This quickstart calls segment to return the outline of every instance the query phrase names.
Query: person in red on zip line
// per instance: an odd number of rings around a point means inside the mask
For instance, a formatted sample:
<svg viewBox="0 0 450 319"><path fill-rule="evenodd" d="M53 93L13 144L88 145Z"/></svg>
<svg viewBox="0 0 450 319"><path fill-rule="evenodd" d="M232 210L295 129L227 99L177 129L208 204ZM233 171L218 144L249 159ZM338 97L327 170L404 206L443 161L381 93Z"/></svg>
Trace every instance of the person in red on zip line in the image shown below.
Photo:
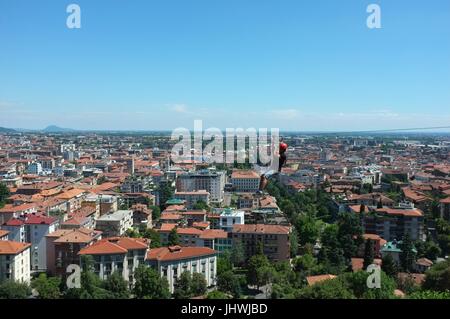
<svg viewBox="0 0 450 319"><path fill-rule="evenodd" d="M275 175L281 173L281 171L287 160L287 158L286 153L288 149L288 145L285 142L281 141L279 145L279 150L278 154L274 155L279 157L279 160L278 171L271 170L261 175L259 192L260 191L261 193L266 187L268 183L268 178L269 178L273 175Z"/></svg>

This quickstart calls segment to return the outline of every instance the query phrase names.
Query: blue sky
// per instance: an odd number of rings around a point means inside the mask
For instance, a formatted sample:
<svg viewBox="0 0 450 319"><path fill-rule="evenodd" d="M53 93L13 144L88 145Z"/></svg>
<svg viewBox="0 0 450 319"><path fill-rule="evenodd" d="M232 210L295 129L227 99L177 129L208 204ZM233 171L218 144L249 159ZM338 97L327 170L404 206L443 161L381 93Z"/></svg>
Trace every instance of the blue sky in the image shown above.
<svg viewBox="0 0 450 319"><path fill-rule="evenodd" d="M0 0L0 127L42 128L50 124L80 129L173 129L177 127L192 128L194 119L202 119L205 127L276 127L288 130L365 130L450 125L450 0L383 0L141 0L120 1L90 0L54 1ZM366 27L366 7L372 3L380 4L382 12L382 29L372 30ZM66 6L76 2L81 8L82 29L72 31L66 27Z"/></svg>

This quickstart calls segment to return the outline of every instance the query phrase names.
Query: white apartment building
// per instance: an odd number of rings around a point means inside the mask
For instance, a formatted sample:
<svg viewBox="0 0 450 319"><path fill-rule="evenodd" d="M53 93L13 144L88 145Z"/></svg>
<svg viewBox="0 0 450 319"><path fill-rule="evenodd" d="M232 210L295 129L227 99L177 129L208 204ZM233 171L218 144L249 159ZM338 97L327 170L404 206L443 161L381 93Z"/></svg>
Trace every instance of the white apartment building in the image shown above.
<svg viewBox="0 0 450 319"><path fill-rule="evenodd" d="M173 294L174 289L174 285L183 272L187 271L191 273L201 273L205 277L208 287L216 285L217 263L216 251L207 247L186 247L174 246L172 247L164 247L152 249L147 253L146 261L149 266L157 270L160 275L168 280L170 290Z"/></svg>
<svg viewBox="0 0 450 319"><path fill-rule="evenodd" d="M30 253L31 265L33 271L46 271L47 267L47 254L46 235L47 235L55 231L59 228L59 223L58 219L50 217L33 215L29 215L25 220L25 231L26 237L25 241L28 243L31 243L31 249Z"/></svg>
<svg viewBox="0 0 450 319"><path fill-rule="evenodd" d="M30 174L38 175L42 174L43 170L41 163L35 162L34 162L29 165L28 165L27 169L27 173Z"/></svg>
<svg viewBox="0 0 450 319"><path fill-rule="evenodd" d="M216 203L222 203L224 195L225 179L225 172L209 169L205 169L200 171L195 172L191 172L179 175L176 182L176 187L178 192L190 192L202 190L205 190L210 193L210 201Z"/></svg>
<svg viewBox="0 0 450 319"><path fill-rule="evenodd" d="M79 255L82 256L89 255L93 257L94 261L94 272L103 280L107 279L111 274L117 271L122 274L123 278L132 284L134 281L134 271L140 264L144 264L149 246L149 242L145 239L139 238L117 237L112 237L103 239L95 243L80 250Z"/></svg>
<svg viewBox="0 0 450 319"><path fill-rule="evenodd" d="M133 227L133 210L118 210L118 211L104 215L96 220L96 229L103 232L103 237L111 237L120 236L124 235L127 230Z"/></svg>
<svg viewBox="0 0 450 319"><path fill-rule="evenodd" d="M22 243L11 241L0 241L0 282L4 280L12 280L17 282L30 283L30 248L31 244L27 243Z"/></svg>
<svg viewBox="0 0 450 319"><path fill-rule="evenodd" d="M227 208L223 210L223 211L220 215L219 223L220 229L221 229L227 232L231 232L233 229L233 225L241 225L245 224L245 215L244 211L229 209L231 208Z"/></svg>

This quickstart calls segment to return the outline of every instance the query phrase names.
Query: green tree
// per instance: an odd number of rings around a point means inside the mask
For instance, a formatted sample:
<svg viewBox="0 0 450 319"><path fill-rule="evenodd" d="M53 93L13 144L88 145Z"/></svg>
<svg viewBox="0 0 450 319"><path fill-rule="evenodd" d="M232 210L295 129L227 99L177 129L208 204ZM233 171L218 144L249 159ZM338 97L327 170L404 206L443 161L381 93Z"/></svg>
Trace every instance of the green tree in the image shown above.
<svg viewBox="0 0 450 319"><path fill-rule="evenodd" d="M374 258L374 244L372 240L369 239L365 241L365 248L364 257L363 268L365 271L369 265L373 264Z"/></svg>
<svg viewBox="0 0 450 319"><path fill-rule="evenodd" d="M343 281L338 278L335 279L327 280L301 289L297 291L295 297L298 299L355 299L355 297L351 291L349 290L344 281Z"/></svg>
<svg viewBox="0 0 450 319"><path fill-rule="evenodd" d="M267 270L267 267L270 267L270 263L265 255L258 254L251 257L247 264L247 280L248 284L253 285L257 285L258 289L262 282L262 280L267 278L266 274Z"/></svg>
<svg viewBox="0 0 450 319"><path fill-rule="evenodd" d="M118 271L116 271L110 275L105 281L104 284L104 288L110 293L111 297L111 299L129 299L130 295L128 284L128 283Z"/></svg>
<svg viewBox="0 0 450 319"><path fill-rule="evenodd" d="M229 250L227 250L225 251L217 257L217 275L221 274L227 271L229 271L233 269L233 265L231 261L231 251Z"/></svg>
<svg viewBox="0 0 450 319"><path fill-rule="evenodd" d="M205 294L207 289L207 282L204 275L200 273L194 272L192 275L191 287L191 291L194 296L201 296Z"/></svg>
<svg viewBox="0 0 450 319"><path fill-rule="evenodd" d="M245 261L245 255L244 248L241 242L240 241L236 241L233 246L231 250L231 261L233 265L238 266L242 265Z"/></svg>
<svg viewBox="0 0 450 319"><path fill-rule="evenodd" d="M398 272L398 268L393 258L389 253L382 258L382 270L390 277L394 278L396 277Z"/></svg>
<svg viewBox="0 0 450 319"><path fill-rule="evenodd" d="M314 275L317 273L318 267L317 261L315 257L311 254L307 253L297 258L293 261L295 271L301 273L304 277Z"/></svg>
<svg viewBox="0 0 450 319"><path fill-rule="evenodd" d="M426 290L422 291L416 291L406 297L409 299L431 299L435 300L442 299L450 299L450 293L449 291L443 292L429 290Z"/></svg>
<svg viewBox="0 0 450 319"><path fill-rule="evenodd" d="M394 298L394 291L396 287L395 280L391 278L381 271L381 281L380 288L368 288L367 284L367 280L370 274L365 271L360 271L353 273L346 273L340 276L339 278L344 281L347 287L351 290L353 295L357 298L362 299L389 299Z"/></svg>
<svg viewBox="0 0 450 319"><path fill-rule="evenodd" d="M165 204L167 201L171 199L174 193L174 188L169 185L168 183L163 183L158 189L160 204L160 208L162 208Z"/></svg>
<svg viewBox="0 0 450 319"><path fill-rule="evenodd" d="M295 227L294 226L292 232L290 235L290 256L293 257L297 256L299 247L298 242L298 233Z"/></svg>
<svg viewBox="0 0 450 319"><path fill-rule="evenodd" d="M176 227L172 229L168 236L168 244L169 246L173 246L180 245L180 242L179 235L178 235Z"/></svg>
<svg viewBox="0 0 450 319"><path fill-rule="evenodd" d="M155 221L159 220L161 214L161 210L160 207L156 206L151 206L149 207L152 211L152 220Z"/></svg>
<svg viewBox="0 0 450 319"><path fill-rule="evenodd" d="M38 292L38 299L56 299L60 298L61 294L60 290L61 278L59 277L47 277L46 273L41 273L37 278L32 281L31 286L33 288Z"/></svg>
<svg viewBox="0 0 450 319"><path fill-rule="evenodd" d="M125 235L126 237L135 238L139 238L141 236L139 232L139 231L136 230L132 228L130 228L126 230Z"/></svg>
<svg viewBox="0 0 450 319"><path fill-rule="evenodd" d="M207 294L207 299L218 299L222 300L226 299L230 299L228 295L222 291L214 290Z"/></svg>
<svg viewBox="0 0 450 319"><path fill-rule="evenodd" d="M402 251L400 254L400 263L403 270L407 272L413 271L413 269L414 263L416 259L416 255L414 251L414 246L412 241L408 233L406 233L402 240L400 247Z"/></svg>
<svg viewBox="0 0 450 319"><path fill-rule="evenodd" d="M434 265L425 273L425 281L422 287L426 290L433 290L443 292L450 291L450 261L446 260L448 261L441 262Z"/></svg>
<svg viewBox="0 0 450 319"><path fill-rule="evenodd" d="M210 207L207 204L207 203L202 200L197 201L193 206L193 209L198 210L203 210L210 211Z"/></svg>
<svg viewBox="0 0 450 319"><path fill-rule="evenodd" d="M150 248L157 248L161 247L160 236L158 232L156 230L147 228L143 233L142 236L143 237L147 239L150 239Z"/></svg>
<svg viewBox="0 0 450 319"><path fill-rule="evenodd" d="M10 192L8 187L4 183L0 183L0 208L1 208L5 205L6 199L10 196Z"/></svg>
<svg viewBox="0 0 450 319"><path fill-rule="evenodd" d="M319 238L320 228L319 230L318 224L315 219L309 216L304 215L300 215L299 217L294 220L294 225L297 231L300 235L299 238L299 242L302 246L308 243L315 244L317 239Z"/></svg>
<svg viewBox="0 0 450 319"><path fill-rule="evenodd" d="M93 272L93 268L94 262L93 257L89 255L86 255L81 258L82 273L81 271L81 288L71 288L65 291L64 297L67 299L107 299L111 297L111 296L107 290L103 288L103 284L99 277Z"/></svg>
<svg viewBox="0 0 450 319"><path fill-rule="evenodd" d="M25 283L21 283L10 280L6 280L8 281L1 282L0 285L0 299L26 299L31 296L31 289L29 285Z"/></svg>
<svg viewBox="0 0 450 319"><path fill-rule="evenodd" d="M217 279L217 286L219 291L230 294L235 298L237 299L240 297L241 293L241 288L239 278L230 270L229 270L222 273L218 274Z"/></svg>
<svg viewBox="0 0 450 319"><path fill-rule="evenodd" d="M176 279L174 286L174 290L173 297L176 299L188 299L192 297L193 293L191 288L192 284L192 277L190 273L191 272L186 271L181 274L179 278Z"/></svg>
<svg viewBox="0 0 450 319"><path fill-rule="evenodd" d="M133 289L133 293L137 299L166 299L170 298L170 293L169 286L168 282L166 278L161 277L157 271L149 267L143 265L139 265L134 274L135 284Z"/></svg>

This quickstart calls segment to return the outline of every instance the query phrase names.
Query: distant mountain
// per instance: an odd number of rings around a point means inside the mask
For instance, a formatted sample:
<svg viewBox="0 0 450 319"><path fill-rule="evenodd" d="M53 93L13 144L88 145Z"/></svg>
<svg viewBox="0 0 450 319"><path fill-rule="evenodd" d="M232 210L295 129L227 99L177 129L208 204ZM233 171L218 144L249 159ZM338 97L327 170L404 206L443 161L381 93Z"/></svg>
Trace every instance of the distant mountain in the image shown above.
<svg viewBox="0 0 450 319"><path fill-rule="evenodd" d="M63 128L53 125L51 125L42 130L42 131L46 133L56 133L71 132L75 132L76 130L68 128Z"/></svg>
<svg viewBox="0 0 450 319"><path fill-rule="evenodd" d="M0 133L12 133L16 132L16 130L8 128L0 127Z"/></svg>

